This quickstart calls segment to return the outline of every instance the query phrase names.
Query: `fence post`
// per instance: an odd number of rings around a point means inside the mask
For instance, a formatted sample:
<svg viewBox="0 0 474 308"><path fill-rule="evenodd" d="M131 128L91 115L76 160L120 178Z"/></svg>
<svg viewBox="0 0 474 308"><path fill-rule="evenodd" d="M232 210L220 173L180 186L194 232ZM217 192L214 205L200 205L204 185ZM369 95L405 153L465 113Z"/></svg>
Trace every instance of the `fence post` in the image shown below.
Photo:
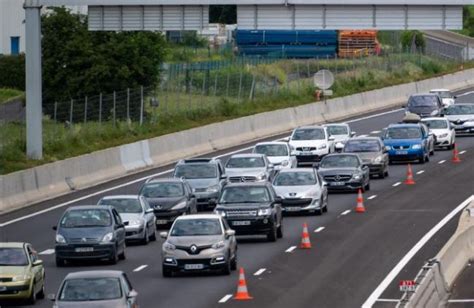
<svg viewBox="0 0 474 308"><path fill-rule="evenodd" d="M141 86L140 89L140 121L140 127L143 123L144 114L144 93L143 86Z"/></svg>
<svg viewBox="0 0 474 308"><path fill-rule="evenodd" d="M300 61L296 60L297 68L297 79L298 95L300 95L301 90L300 77L300 73L299 62Z"/></svg>
<svg viewBox="0 0 474 308"><path fill-rule="evenodd" d="M309 64L309 60L306 60L307 72L307 77L310 78L310 71Z"/></svg>
<svg viewBox="0 0 474 308"><path fill-rule="evenodd" d="M102 93L100 93L99 98L99 124L101 124L102 120Z"/></svg>
<svg viewBox="0 0 474 308"><path fill-rule="evenodd" d="M240 103L241 98L242 84L243 73L241 68L240 73L239 83L238 98L238 102Z"/></svg>
<svg viewBox="0 0 474 308"><path fill-rule="evenodd" d="M115 126L116 123L116 93L114 90L113 95L113 122Z"/></svg>
<svg viewBox="0 0 474 308"><path fill-rule="evenodd" d="M215 72L214 88L214 96L218 95L217 94L217 84L218 74L219 70L218 70L216 71Z"/></svg>
<svg viewBox="0 0 474 308"><path fill-rule="evenodd" d="M226 96L228 99L229 95L229 88L230 76L230 72L229 70L227 74L227 79L226 92Z"/></svg>
<svg viewBox="0 0 474 308"><path fill-rule="evenodd" d="M129 106L130 102L130 90L131 89L127 88L127 112L126 110L127 114L127 123L130 119L130 104Z"/></svg>
<svg viewBox="0 0 474 308"><path fill-rule="evenodd" d="M253 74L252 84L251 87L249 96L249 100L252 101L254 97L255 93L254 94L255 88L255 74Z"/></svg>
<svg viewBox="0 0 474 308"><path fill-rule="evenodd" d="M189 86L188 87L187 92L189 96L189 101L188 99L189 103L188 103L189 105L189 109L193 108L192 107L192 91L193 79L194 75L191 75L190 80Z"/></svg>
<svg viewBox="0 0 474 308"><path fill-rule="evenodd" d="M84 123L87 123L87 110L88 102L88 98L86 95L85 100L84 115Z"/></svg>
<svg viewBox="0 0 474 308"><path fill-rule="evenodd" d="M53 116L54 118L54 122L57 123L57 101L55 101L54 104L54 112Z"/></svg>
<svg viewBox="0 0 474 308"><path fill-rule="evenodd" d="M71 99L70 108L70 121L69 121L72 126L73 123L73 111L74 101L75 100Z"/></svg>

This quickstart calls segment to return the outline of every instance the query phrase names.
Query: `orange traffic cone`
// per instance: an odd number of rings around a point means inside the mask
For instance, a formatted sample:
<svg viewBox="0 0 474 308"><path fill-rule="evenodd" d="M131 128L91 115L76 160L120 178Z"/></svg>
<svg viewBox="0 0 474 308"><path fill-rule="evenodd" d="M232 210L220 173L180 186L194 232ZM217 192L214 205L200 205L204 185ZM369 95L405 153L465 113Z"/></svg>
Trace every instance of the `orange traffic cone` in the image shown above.
<svg viewBox="0 0 474 308"><path fill-rule="evenodd" d="M457 145L455 143L454 146L453 155L452 162L455 163L460 163L461 161L459 157L459 153L457 149Z"/></svg>
<svg viewBox="0 0 474 308"><path fill-rule="evenodd" d="M243 268L240 268L239 275L239 279L237 291L234 297L235 300L248 300L252 299L248 292Z"/></svg>
<svg viewBox="0 0 474 308"><path fill-rule="evenodd" d="M306 223L304 223L303 226L302 238L300 246L301 249L309 249L311 248L311 244L309 235L308 228Z"/></svg>
<svg viewBox="0 0 474 308"><path fill-rule="evenodd" d="M363 202L363 198L361 189L358 190L357 204L355 210L356 213L364 213L366 211Z"/></svg>
<svg viewBox="0 0 474 308"><path fill-rule="evenodd" d="M414 185L415 183L414 179L413 178L413 174L412 169L410 164L408 164L407 171L407 178L404 183L407 185Z"/></svg>

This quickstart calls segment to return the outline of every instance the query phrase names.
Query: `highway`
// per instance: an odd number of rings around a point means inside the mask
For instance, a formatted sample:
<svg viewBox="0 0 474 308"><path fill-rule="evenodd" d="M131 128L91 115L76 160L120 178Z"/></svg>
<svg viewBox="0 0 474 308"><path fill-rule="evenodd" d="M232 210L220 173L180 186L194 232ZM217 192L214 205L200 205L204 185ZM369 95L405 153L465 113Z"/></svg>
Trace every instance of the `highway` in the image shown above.
<svg viewBox="0 0 474 308"><path fill-rule="evenodd" d="M143 172L112 181L37 204L29 208L0 217L1 241L28 241L40 252L46 268L46 293L56 293L58 286L68 272L96 269L119 269L128 273L134 287L139 294L140 307L349 307L360 307L395 266L422 237L455 208L474 193L474 137L458 137L457 142L462 162L458 164L451 163L452 151L437 151L428 164L413 164L416 185L408 186L402 183L406 177L406 164L390 165L390 176L383 180L375 179L371 180L371 189L364 196L367 213L355 214L356 194L331 194L329 198L329 212L322 216L308 216L284 217L284 238L274 243L268 243L262 238L244 238L239 241L238 262L245 270L249 292L255 299L242 303L229 298L237 288L238 273L234 272L231 276L207 275L189 275L164 279L161 274L161 239L147 246L131 245L127 247L127 259L115 265L87 264L57 268L54 263L54 232L52 228L68 205L95 204L102 196L116 194L136 194L145 177L155 174L169 176L170 165ZM376 300L374 307L394 307L401 294L397 287L400 279L413 279L424 262L435 255L455 230L458 215L454 216L430 241L412 256L407 264ZM399 109L370 115L347 121L358 135L378 135L388 124L400 121L404 113ZM309 250L291 249L300 243L303 222L308 222L313 249ZM225 162L231 152L247 152L252 143L204 156L220 156ZM458 101L474 101L474 92L470 89ZM35 307L51 307L52 303L46 299L40 301ZM271 140L282 139L286 134L266 139Z"/></svg>

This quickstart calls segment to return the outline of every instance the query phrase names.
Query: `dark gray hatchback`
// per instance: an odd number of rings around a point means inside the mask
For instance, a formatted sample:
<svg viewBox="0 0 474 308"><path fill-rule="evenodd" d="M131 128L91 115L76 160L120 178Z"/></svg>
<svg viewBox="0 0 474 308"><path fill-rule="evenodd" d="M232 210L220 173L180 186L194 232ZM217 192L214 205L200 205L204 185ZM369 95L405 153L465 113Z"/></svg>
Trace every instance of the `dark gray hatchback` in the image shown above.
<svg viewBox="0 0 474 308"><path fill-rule="evenodd" d="M52 227L56 232L56 242L55 246L56 266L64 266L66 261L95 259L96 260L105 260L109 261L113 264L117 263L118 259L125 259L125 227L119 215L115 209L109 206L75 206L67 209L61 218L57 226Z"/></svg>

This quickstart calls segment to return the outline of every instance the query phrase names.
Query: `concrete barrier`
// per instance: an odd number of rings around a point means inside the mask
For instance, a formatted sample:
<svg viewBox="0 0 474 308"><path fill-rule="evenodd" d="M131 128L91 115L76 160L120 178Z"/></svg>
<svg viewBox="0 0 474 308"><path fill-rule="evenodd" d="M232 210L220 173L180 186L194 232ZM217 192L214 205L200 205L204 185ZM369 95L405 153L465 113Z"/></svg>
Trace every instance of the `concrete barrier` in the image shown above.
<svg viewBox="0 0 474 308"><path fill-rule="evenodd" d="M255 140L259 138L268 137L286 132L297 126L334 121L405 104L410 94L418 92L425 92L433 88L447 88L457 90L474 85L474 69L421 81L404 84L333 99L323 102L318 102L249 116L162 136L56 162L6 175L0 176L0 213L4 213L24 206L67 193L74 189L81 189L146 168L161 166L186 157L205 154Z"/></svg>

